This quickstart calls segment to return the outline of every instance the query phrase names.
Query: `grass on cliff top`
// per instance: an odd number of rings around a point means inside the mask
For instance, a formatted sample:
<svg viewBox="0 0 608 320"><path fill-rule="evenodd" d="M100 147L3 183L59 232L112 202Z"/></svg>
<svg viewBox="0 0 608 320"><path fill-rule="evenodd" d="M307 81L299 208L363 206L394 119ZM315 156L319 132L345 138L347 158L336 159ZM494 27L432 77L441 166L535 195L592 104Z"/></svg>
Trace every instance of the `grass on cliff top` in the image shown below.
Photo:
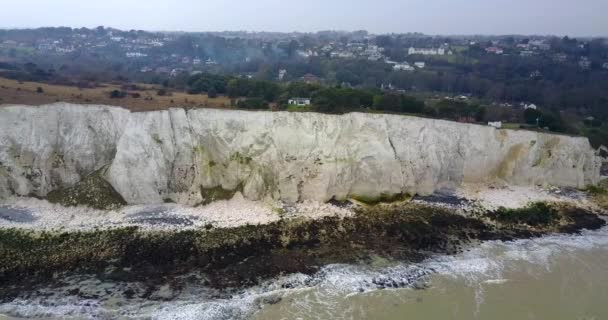
<svg viewBox="0 0 608 320"><path fill-rule="evenodd" d="M75 86L55 85L38 82L24 82L0 77L0 105L9 104L39 105L60 102L66 102L78 104L96 104L120 106L133 111L141 111L162 110L172 107L185 107L230 108L230 99L221 95L213 99L203 94L190 94L178 91L173 92L169 95L158 96L157 92L161 87L148 84L136 84L140 90L125 90L128 94L122 98L111 98L110 93L114 90L123 90L119 84L102 84L94 88L79 88ZM42 93L37 89L42 88Z"/></svg>

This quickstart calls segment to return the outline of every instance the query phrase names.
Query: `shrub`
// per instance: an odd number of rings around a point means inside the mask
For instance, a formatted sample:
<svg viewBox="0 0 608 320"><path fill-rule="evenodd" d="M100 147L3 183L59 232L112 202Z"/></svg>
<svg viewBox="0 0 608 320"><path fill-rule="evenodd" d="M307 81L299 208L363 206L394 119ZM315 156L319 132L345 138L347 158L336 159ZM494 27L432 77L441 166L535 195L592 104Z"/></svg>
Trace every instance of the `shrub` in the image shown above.
<svg viewBox="0 0 608 320"><path fill-rule="evenodd" d="M110 94L110 98L124 98L127 94L126 92L118 90L112 90Z"/></svg>
<svg viewBox="0 0 608 320"><path fill-rule="evenodd" d="M268 104L264 99L260 98L249 98L244 100L240 100L237 104L238 108L247 109L268 109Z"/></svg>
<svg viewBox="0 0 608 320"><path fill-rule="evenodd" d="M218 94L216 89L214 88L210 88L208 92L207 91L208 98L217 98Z"/></svg>

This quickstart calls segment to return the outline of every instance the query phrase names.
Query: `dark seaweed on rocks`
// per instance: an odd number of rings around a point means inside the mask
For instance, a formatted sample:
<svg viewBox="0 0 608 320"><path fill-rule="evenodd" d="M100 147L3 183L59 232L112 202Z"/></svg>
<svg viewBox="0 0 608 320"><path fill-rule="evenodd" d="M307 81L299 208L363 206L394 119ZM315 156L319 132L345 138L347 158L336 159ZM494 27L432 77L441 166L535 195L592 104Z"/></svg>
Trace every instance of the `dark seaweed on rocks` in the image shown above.
<svg viewBox="0 0 608 320"><path fill-rule="evenodd" d="M511 209L501 207L496 211L489 213L490 217L502 223L517 224L526 224L530 226L537 226L546 225L557 222L559 218L557 211L557 209L543 202L535 202L523 208Z"/></svg>
<svg viewBox="0 0 608 320"><path fill-rule="evenodd" d="M598 228L605 222L585 210L556 208L556 223L530 228L516 221L512 223L506 220L499 224L487 223L485 218L470 218L443 209L414 204L374 206L360 209L354 217L328 217L318 220L284 220L264 225L249 225L238 227L175 231L144 231L135 227L116 229L74 232L43 232L18 229L0 229L0 297L5 284L22 284L26 279L33 281L52 278L58 272L102 272L109 267L125 271L119 276L128 279L165 277L197 270L205 273L211 286L221 288L254 285L267 278L294 272L313 273L321 266L332 263L346 263L365 262L375 255L407 261L417 261L432 253L456 253L467 243L474 240L507 239L535 236L550 232L575 232L583 228Z"/></svg>

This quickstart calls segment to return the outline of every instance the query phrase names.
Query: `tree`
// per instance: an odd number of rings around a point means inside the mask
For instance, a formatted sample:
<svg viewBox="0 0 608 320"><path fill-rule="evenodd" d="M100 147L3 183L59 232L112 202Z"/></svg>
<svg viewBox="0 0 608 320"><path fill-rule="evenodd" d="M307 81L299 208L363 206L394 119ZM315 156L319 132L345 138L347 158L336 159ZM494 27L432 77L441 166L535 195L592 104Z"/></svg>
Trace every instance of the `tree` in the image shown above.
<svg viewBox="0 0 608 320"><path fill-rule="evenodd" d="M112 90L110 94L110 98L116 99L117 98L124 98L127 94L126 92L118 90Z"/></svg>
<svg viewBox="0 0 608 320"><path fill-rule="evenodd" d="M42 87L37 87L36 92L39 93L43 93L44 91Z"/></svg>
<svg viewBox="0 0 608 320"><path fill-rule="evenodd" d="M255 98L248 98L244 100L240 100L237 105L239 108L246 109L268 109L268 103L261 98L257 97Z"/></svg>
<svg viewBox="0 0 608 320"><path fill-rule="evenodd" d="M524 110L524 120L527 124L531 124L535 125L539 123L536 121L539 121L542 114L541 112L535 109L530 108Z"/></svg>
<svg viewBox="0 0 608 320"><path fill-rule="evenodd" d="M218 95L216 89L212 87L208 90L207 94L209 98L217 98Z"/></svg>
<svg viewBox="0 0 608 320"><path fill-rule="evenodd" d="M374 109L386 111L399 112L401 111L401 99L399 95L393 94L383 94L374 96L374 100L373 105Z"/></svg>
<svg viewBox="0 0 608 320"><path fill-rule="evenodd" d="M539 125L543 128L547 128L552 131L561 132L565 132L566 128L563 122L559 113L552 113L546 112L541 114L539 121Z"/></svg>

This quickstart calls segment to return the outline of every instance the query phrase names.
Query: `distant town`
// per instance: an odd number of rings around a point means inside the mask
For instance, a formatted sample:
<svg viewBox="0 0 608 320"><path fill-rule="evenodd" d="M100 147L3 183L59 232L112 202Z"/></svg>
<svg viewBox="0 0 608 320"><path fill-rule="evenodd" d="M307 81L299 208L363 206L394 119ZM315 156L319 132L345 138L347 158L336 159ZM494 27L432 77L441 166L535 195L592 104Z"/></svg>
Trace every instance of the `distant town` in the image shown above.
<svg viewBox="0 0 608 320"><path fill-rule="evenodd" d="M278 63L287 59L304 61L317 58L355 60L363 59L388 65L395 71L412 71L429 67L436 67L463 59L483 55L514 56L526 58L543 58L564 66L576 65L581 70L608 70L608 45L605 39L574 39L545 36L428 36L420 34L372 35L364 31L355 32L283 33L230 32L212 33L154 33L142 31L123 31L109 28L99 27L95 29L46 28L30 30L0 30L0 51L2 63L35 60L44 63L58 63L68 58L75 63L90 58L105 61L122 61L120 71L176 76L182 73L194 74L198 72L229 69L228 65L243 65L237 71L264 61ZM307 74L300 70L290 70L277 66L275 72L277 80L290 80ZM543 78L541 70L533 70L529 76L533 78ZM259 70L247 72L239 72L244 76L260 76ZM321 72L310 72L321 81L325 75ZM335 80L348 80L342 76Z"/></svg>
<svg viewBox="0 0 608 320"><path fill-rule="evenodd" d="M128 91L142 84L156 86L156 100L176 104L197 101L213 102L216 97L225 97L219 105L229 107L291 109L336 113L366 110L412 113L467 122L480 122L495 126L524 125L553 131L588 135L596 145L608 137L608 75L608 40L600 38L578 38L547 36L506 35L498 36L435 36L416 33L375 35L364 31L347 32L327 31L312 33L230 32L205 32L201 33L126 31L101 26L93 29L52 28L0 30L0 78L85 88L97 88L103 84L113 83L115 88L107 93L107 99L138 99L135 105L151 104L155 96ZM180 101L159 98L173 93L204 94L209 101L185 97ZM1 103L22 102L11 97L17 88L4 86ZM411 103L414 98L424 104ZM66 99L80 94L72 93Z"/></svg>

